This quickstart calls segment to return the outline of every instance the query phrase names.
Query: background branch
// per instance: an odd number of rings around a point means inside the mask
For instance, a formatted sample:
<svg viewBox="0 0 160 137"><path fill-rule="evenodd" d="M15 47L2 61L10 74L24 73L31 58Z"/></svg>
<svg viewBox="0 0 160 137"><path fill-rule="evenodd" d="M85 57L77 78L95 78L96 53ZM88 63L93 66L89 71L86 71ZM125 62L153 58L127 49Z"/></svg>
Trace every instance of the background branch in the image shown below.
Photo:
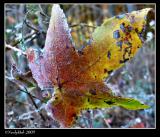
<svg viewBox="0 0 160 137"><path fill-rule="evenodd" d="M12 45L5 44L5 47L13 50L14 51L22 53L20 54L26 55L26 53L19 49L15 47L10 46Z"/></svg>

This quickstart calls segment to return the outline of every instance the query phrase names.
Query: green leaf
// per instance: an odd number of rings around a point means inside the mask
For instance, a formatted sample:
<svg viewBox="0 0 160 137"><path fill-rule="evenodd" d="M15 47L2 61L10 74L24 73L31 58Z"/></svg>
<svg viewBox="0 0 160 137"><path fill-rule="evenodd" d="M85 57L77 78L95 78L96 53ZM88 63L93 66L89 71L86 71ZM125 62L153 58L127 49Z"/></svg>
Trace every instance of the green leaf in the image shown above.
<svg viewBox="0 0 160 137"><path fill-rule="evenodd" d="M126 98L115 96L109 95L105 95L106 94L99 96L100 95L96 96L88 96L88 98L87 98L85 103L83 107L84 107L84 109L88 108L92 109L103 108L109 108L114 106L118 106L122 107L126 109L133 110L145 109L149 108L149 106L144 104L137 100L132 98Z"/></svg>

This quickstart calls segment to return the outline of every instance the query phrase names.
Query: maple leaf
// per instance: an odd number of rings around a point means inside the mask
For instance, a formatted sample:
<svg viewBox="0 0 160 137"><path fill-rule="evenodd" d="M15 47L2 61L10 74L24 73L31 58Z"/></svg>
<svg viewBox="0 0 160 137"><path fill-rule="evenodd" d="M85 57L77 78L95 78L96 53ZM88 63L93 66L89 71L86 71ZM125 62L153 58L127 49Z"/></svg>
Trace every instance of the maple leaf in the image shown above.
<svg viewBox="0 0 160 137"><path fill-rule="evenodd" d="M86 45L81 52L76 50L72 39L65 15L64 15L63 11L58 4L54 4L52 8L50 21L49 26L46 37L45 46L42 52L41 50L30 48L27 51L27 57L29 62L29 66L32 72L34 78L38 84L41 89L50 88L54 88L54 93L51 98L47 103L48 110L51 111L53 118L60 122L64 127L70 127L74 123L76 115L80 114L81 110L87 109L108 108L114 106L119 106L128 109L133 110L144 109L148 108L148 106L134 99L121 97L112 95L112 91L107 86L104 81L109 75L113 71L123 66L125 63L127 61L134 57L138 50L143 44L142 36L145 30L145 26L147 22L145 17L147 17L148 13L152 9L148 8L138 11L134 11L134 12L116 16L106 20L104 22L101 26L96 28L92 36L92 41L90 45Z"/></svg>

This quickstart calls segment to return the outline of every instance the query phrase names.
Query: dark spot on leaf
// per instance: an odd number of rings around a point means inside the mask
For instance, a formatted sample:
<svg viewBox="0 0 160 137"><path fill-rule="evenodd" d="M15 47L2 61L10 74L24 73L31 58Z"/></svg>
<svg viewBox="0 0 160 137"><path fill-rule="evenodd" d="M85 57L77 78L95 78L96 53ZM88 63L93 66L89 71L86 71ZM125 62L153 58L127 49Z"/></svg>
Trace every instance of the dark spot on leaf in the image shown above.
<svg viewBox="0 0 160 137"><path fill-rule="evenodd" d="M135 32L138 33L138 28L135 28Z"/></svg>
<svg viewBox="0 0 160 137"><path fill-rule="evenodd" d="M74 113L73 112L72 117L76 117L76 113Z"/></svg>
<svg viewBox="0 0 160 137"><path fill-rule="evenodd" d="M113 38L117 39L121 37L120 36L119 30L117 30L113 32Z"/></svg>
<svg viewBox="0 0 160 137"><path fill-rule="evenodd" d="M131 99L130 99L126 102L131 102L133 100Z"/></svg>
<svg viewBox="0 0 160 137"><path fill-rule="evenodd" d="M74 51L76 50L74 49L76 48L72 47Z"/></svg>
<svg viewBox="0 0 160 137"><path fill-rule="evenodd" d="M131 16L130 21L132 25L135 21L135 17L133 16Z"/></svg>
<svg viewBox="0 0 160 137"><path fill-rule="evenodd" d="M138 33L138 35L142 43L145 41L144 37L142 33Z"/></svg>
<svg viewBox="0 0 160 137"><path fill-rule="evenodd" d="M110 70L109 72L108 70L108 74L111 74L113 71L114 70Z"/></svg>
<svg viewBox="0 0 160 137"><path fill-rule="evenodd" d="M104 73L107 73L108 72L107 69L104 69Z"/></svg>
<svg viewBox="0 0 160 137"><path fill-rule="evenodd" d="M109 105L114 104L116 102L110 101L103 101Z"/></svg>
<svg viewBox="0 0 160 137"><path fill-rule="evenodd" d="M79 50L78 51L79 55L83 55L83 52Z"/></svg>
<svg viewBox="0 0 160 137"><path fill-rule="evenodd" d="M108 51L107 56L110 60L111 58L111 53L112 52Z"/></svg>
<svg viewBox="0 0 160 137"><path fill-rule="evenodd" d="M128 61L129 59L130 58L126 58L128 59L120 60L120 63L124 63Z"/></svg>
<svg viewBox="0 0 160 137"><path fill-rule="evenodd" d="M72 101L70 105L73 106L74 104Z"/></svg>
<svg viewBox="0 0 160 137"><path fill-rule="evenodd" d="M122 41L118 41L117 43L116 41L116 45L121 48L122 48L122 47L123 42Z"/></svg>
<svg viewBox="0 0 160 137"><path fill-rule="evenodd" d="M130 33L133 29L131 26L128 26L128 30Z"/></svg>
<svg viewBox="0 0 160 137"><path fill-rule="evenodd" d="M124 33L125 31L125 24L123 23L121 25L120 23L120 28Z"/></svg>
<svg viewBox="0 0 160 137"><path fill-rule="evenodd" d="M133 44L128 41L124 41L125 44L129 46L133 46L131 45Z"/></svg>
<svg viewBox="0 0 160 137"><path fill-rule="evenodd" d="M96 95L96 90L94 89L92 89L88 91L93 95Z"/></svg>
<svg viewBox="0 0 160 137"><path fill-rule="evenodd" d="M62 86L62 84L60 83L58 83L58 86L61 92Z"/></svg>
<svg viewBox="0 0 160 137"><path fill-rule="evenodd" d="M90 102L90 99L88 97L88 102Z"/></svg>

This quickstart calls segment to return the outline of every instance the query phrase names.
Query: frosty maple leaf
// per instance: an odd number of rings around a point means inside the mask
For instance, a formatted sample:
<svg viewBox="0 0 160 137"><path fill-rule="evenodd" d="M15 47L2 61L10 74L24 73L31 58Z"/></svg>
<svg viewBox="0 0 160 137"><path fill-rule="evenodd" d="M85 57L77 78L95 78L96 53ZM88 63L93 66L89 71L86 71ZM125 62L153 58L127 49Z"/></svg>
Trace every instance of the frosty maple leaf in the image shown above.
<svg viewBox="0 0 160 137"><path fill-rule="evenodd" d="M114 96L111 91L104 82L105 78L109 76L110 72L115 70L123 66L125 62L129 60L134 57L138 50L143 44L142 35L144 33L146 22L146 18L148 14L148 12L152 9L148 8L142 10L113 17L105 21L100 27L96 28L92 36L92 43L88 45L80 52L75 49L65 15L64 15L63 11L58 4L54 4L52 8L50 21L49 26L47 33L45 44L43 51L37 50L30 48L27 51L27 55L29 63L29 66L32 72L33 76L41 89L52 87L54 88L54 94L51 99L47 103L48 109L51 111L53 118L57 120L65 127L69 127L73 124L75 117L79 114L81 110L87 109L106 108L114 106L119 106L128 109L133 110L144 109L149 107L143 104L136 100L131 98L126 98Z"/></svg>

